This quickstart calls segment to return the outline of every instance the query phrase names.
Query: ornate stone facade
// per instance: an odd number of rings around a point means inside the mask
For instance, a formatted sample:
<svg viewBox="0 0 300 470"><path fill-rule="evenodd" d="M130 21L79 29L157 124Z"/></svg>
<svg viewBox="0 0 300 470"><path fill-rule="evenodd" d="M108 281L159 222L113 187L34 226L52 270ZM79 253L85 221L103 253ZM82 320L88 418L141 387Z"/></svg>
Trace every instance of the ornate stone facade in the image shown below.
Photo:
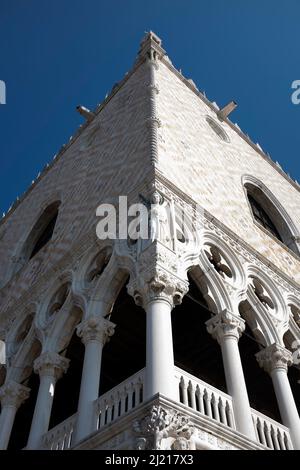
<svg viewBox="0 0 300 470"><path fill-rule="evenodd" d="M286 371L299 356L300 264L299 252L300 210L299 187L285 174L227 118L220 119L219 109L207 100L191 80L186 80L173 66L156 34L150 32L143 41L133 68L80 128L2 221L0 227L0 337L6 349L6 369L1 390L0 447L6 448L17 410L30 391L21 384L34 369L41 381L27 448L178 449L300 448L299 419ZM213 317L207 323L207 329L220 344L225 372L228 395L203 382L182 371L179 381L174 366L171 312L187 296L191 272ZM99 397L102 350L119 327L109 320L111 311L127 278L127 293L147 312L147 357L145 369ZM239 341L247 323L263 350L257 356L259 363L271 374L283 422L276 422L250 408L239 352ZM102 203L117 203L120 195L128 196L128 204L151 203L150 220L151 235L145 240L99 240L96 235L96 207ZM48 431L56 382L69 371L65 352L76 330L84 345L84 357L77 413ZM50 205L60 202L52 239L32 257L27 255L31 232ZM263 194L267 211L280 221L281 235L280 240L259 224L251 210L247 195L250 186L255 194ZM180 222L184 212L184 230Z"/></svg>

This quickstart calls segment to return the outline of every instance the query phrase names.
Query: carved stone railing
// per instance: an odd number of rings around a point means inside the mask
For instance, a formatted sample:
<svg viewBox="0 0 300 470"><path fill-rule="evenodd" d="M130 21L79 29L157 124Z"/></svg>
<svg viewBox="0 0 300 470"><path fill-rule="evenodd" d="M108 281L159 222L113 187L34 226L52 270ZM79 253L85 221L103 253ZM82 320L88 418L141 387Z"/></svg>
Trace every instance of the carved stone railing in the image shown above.
<svg viewBox="0 0 300 470"><path fill-rule="evenodd" d="M114 421L119 417L125 414L138 406L143 400L144 369L143 369L101 396L95 402L95 431ZM41 449L50 450L65 450L72 448L72 440L74 429L76 424L77 414L75 414L70 417L50 430L43 436Z"/></svg>
<svg viewBox="0 0 300 470"><path fill-rule="evenodd" d="M77 414L74 414L50 430L43 436L42 443L42 448L48 450L64 450L69 449L72 445L72 437L76 422Z"/></svg>
<svg viewBox="0 0 300 470"><path fill-rule="evenodd" d="M143 402L144 377L145 373L145 368L132 376L103 395L99 397L95 404L97 420L96 428L97 430L112 422L138 406L138 405Z"/></svg>
<svg viewBox="0 0 300 470"><path fill-rule="evenodd" d="M230 396L212 386L180 369L175 366L175 376L179 389L180 402L189 407L208 417L233 429L235 429L234 417L232 405L232 400Z"/></svg>
<svg viewBox="0 0 300 470"><path fill-rule="evenodd" d="M257 411L252 409L252 416L257 436L258 442L265 446L269 449L280 450L289 450L293 449L290 437L289 429L281 424L261 413Z"/></svg>
<svg viewBox="0 0 300 470"><path fill-rule="evenodd" d="M230 396L179 368L175 367L175 377L179 392L179 402L199 413L233 430L236 430L234 419L232 401ZM101 396L95 402L95 410L94 431L100 430L143 403L143 394L145 375L145 368ZM284 450L293 449L288 428L257 411L252 409L252 416L257 436L257 441L267 449ZM74 429L76 424L77 414L75 414L50 430L43 436L41 448L51 450L63 450L71 448Z"/></svg>

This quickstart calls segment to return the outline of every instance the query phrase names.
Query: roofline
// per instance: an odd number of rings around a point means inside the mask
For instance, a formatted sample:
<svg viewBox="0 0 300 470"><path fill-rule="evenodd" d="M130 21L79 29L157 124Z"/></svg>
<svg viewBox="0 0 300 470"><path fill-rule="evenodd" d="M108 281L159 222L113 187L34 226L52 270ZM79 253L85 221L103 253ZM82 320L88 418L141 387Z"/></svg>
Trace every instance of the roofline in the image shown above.
<svg viewBox="0 0 300 470"><path fill-rule="evenodd" d="M148 47L155 48L159 55L161 62L172 72L197 96L215 113L219 121L218 113L219 109L200 91L174 67L167 55L165 50L161 46L161 41L154 33L150 32L146 36L142 41L139 53L133 67L125 75L121 81L114 85L110 93L95 109L93 119L85 122L79 126L74 135L70 137L68 143L62 145L58 153L54 155L53 160L44 167L30 186L21 196L17 198L0 221L0 229L3 224L14 212L20 204L55 164L62 156L89 126L105 107L124 85L140 66L144 63ZM227 117L222 120L248 144L287 181L300 193L300 185L288 175L271 159L271 157L260 148L240 129Z"/></svg>
<svg viewBox="0 0 300 470"><path fill-rule="evenodd" d="M96 106L95 110L93 112L95 116L90 120L85 122L78 127L74 135L72 135L67 143L62 145L58 152L54 156L51 162L46 164L37 177L32 183L24 192L21 196L17 198L7 211L4 216L0 220L0 229L3 224L15 211L20 204L28 195L55 164L61 159L63 155L73 144L89 126L94 120L101 112L109 102L118 92L136 71L139 67L145 60L145 58L135 63L131 70L125 74L124 78L114 86L109 94L103 101L103 102Z"/></svg>
<svg viewBox="0 0 300 470"><path fill-rule="evenodd" d="M247 135L240 129L227 117L222 119L222 122L224 122L235 132L248 144L283 177L298 191L300 192L300 185L271 159L271 156L265 152L254 143L248 135ZM203 101L216 115L216 116L219 121L218 113L219 109L200 91L187 79L164 57L162 57L161 60L167 68L175 74L187 87Z"/></svg>

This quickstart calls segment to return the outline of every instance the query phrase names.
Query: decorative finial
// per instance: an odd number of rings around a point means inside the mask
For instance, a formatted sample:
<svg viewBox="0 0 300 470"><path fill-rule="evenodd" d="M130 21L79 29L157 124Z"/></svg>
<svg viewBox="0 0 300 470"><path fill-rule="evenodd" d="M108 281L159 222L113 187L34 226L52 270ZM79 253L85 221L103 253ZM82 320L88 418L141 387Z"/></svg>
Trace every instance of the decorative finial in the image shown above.
<svg viewBox="0 0 300 470"><path fill-rule="evenodd" d="M146 33L146 34L143 38L140 44L140 49L138 55L138 59L147 55L150 49L154 51L158 54L162 56L165 55L165 51L162 48L162 40L152 31L150 31Z"/></svg>
<svg viewBox="0 0 300 470"><path fill-rule="evenodd" d="M141 42L141 48L143 47L146 42L151 41L151 40L155 42L161 47L162 43L162 41L154 32L150 30L149 32L146 32L146 34L143 38Z"/></svg>

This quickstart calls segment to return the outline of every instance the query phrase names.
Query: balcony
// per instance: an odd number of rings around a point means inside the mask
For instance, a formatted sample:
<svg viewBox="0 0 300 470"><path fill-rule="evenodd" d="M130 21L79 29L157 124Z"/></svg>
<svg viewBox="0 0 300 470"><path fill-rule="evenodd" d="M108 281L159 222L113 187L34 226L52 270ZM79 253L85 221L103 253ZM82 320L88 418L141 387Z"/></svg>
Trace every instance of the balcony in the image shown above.
<svg viewBox="0 0 300 470"><path fill-rule="evenodd" d="M180 391L180 402L198 412L232 429L236 429L234 421L232 401L230 396L197 378L175 367L175 375ZM252 410L252 417L258 442L268 449L281 450L292 450L292 445L288 428L263 414L253 409Z"/></svg>
<svg viewBox="0 0 300 470"><path fill-rule="evenodd" d="M199 430L209 428L209 432L216 440L219 434L234 448L239 448L238 443L240 439L244 440L242 448L246 448L245 442L249 449L282 450L289 450L293 448L290 437L289 429L277 422L257 411L252 409L252 415L257 437L257 443L251 442L246 437L241 435L236 429L234 418L232 400L230 396L212 386L180 369L175 366L175 379L178 387L179 397L176 407L181 413L191 415L194 423ZM145 376L145 369L143 369L98 398L95 403L94 432L82 443L77 448L92 448L86 444L107 431L106 438L111 439L115 433L112 433L112 424L116 427L116 434L121 425L117 426L123 420L131 417L140 410L144 403L143 394L143 388ZM65 450L74 447L72 441L77 415L75 414L70 417L49 431L43 436L41 448L49 450Z"/></svg>
<svg viewBox="0 0 300 470"><path fill-rule="evenodd" d="M143 369L104 394L95 402L95 423L94 427L96 432L100 430L122 416L128 413L143 402L143 392L144 374L145 370ZM75 429L77 414L75 414L70 417L50 430L43 438L42 443L42 448L48 450L65 450L71 448L74 429Z"/></svg>

